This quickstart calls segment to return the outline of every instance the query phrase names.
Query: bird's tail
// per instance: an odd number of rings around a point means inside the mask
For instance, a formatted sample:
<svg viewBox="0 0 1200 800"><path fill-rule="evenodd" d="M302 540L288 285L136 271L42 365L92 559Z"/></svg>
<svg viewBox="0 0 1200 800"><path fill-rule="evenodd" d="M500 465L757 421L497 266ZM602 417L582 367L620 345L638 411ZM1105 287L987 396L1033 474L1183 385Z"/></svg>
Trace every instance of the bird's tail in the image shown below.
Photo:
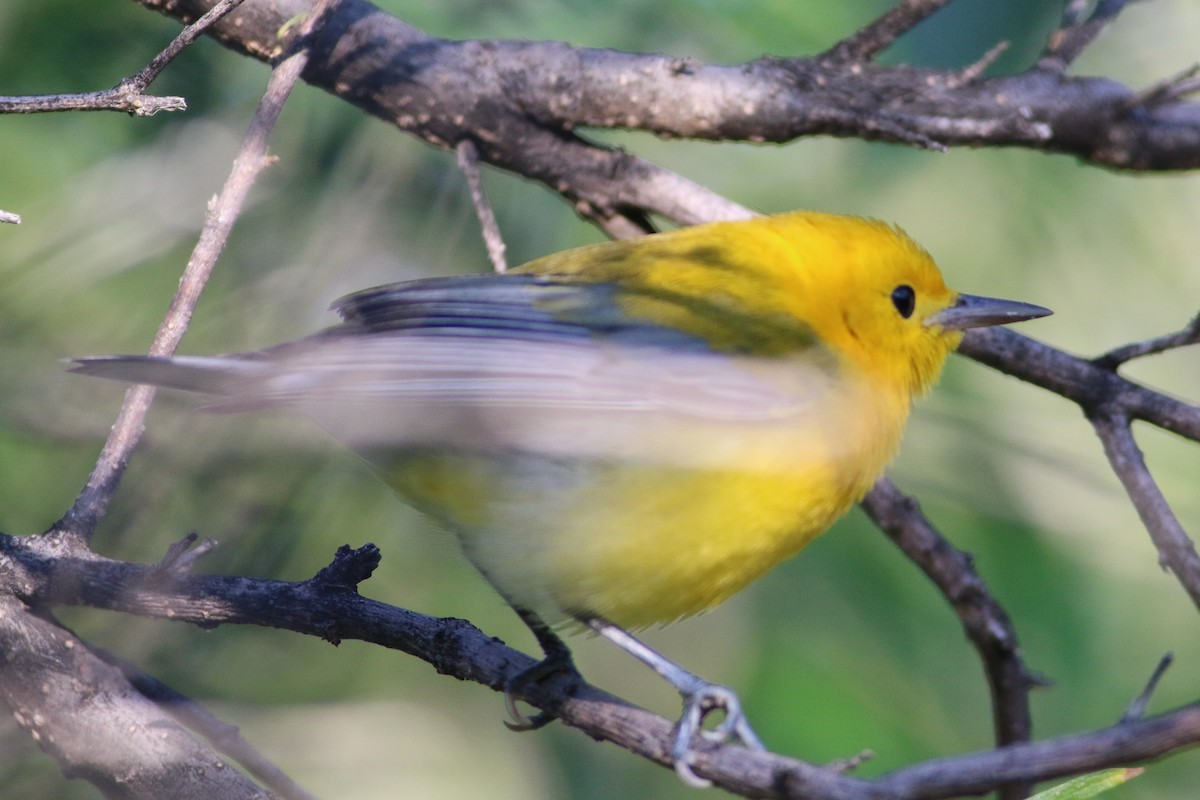
<svg viewBox="0 0 1200 800"><path fill-rule="evenodd" d="M212 395L227 396L240 393L246 385L262 374L264 363L250 358L177 356L173 357L139 356L105 356L74 359L70 361L72 372L127 382L153 385Z"/></svg>

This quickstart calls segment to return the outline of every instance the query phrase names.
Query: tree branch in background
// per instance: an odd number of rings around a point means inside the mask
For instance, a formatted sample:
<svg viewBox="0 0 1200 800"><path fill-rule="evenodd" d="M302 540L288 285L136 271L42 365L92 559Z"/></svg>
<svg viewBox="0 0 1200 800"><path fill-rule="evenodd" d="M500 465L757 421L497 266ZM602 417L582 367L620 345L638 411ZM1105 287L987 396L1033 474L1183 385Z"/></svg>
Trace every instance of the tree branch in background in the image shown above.
<svg viewBox="0 0 1200 800"><path fill-rule="evenodd" d="M580 127L641 129L663 136L729 141L782 142L813 135L852 136L928 146L1015 146L1074 155L1093 163L1135 170L1174 170L1200 167L1200 106L1181 101L1147 103L1141 94L1106 78L1073 78L1039 65L1017 75L963 81L963 71L878 66L867 60L842 61L826 58L764 58L734 66L715 66L669 56L622 53L543 42L441 40L389 16L363 0L343 0L327 27L304 79L435 145L452 149L463 137L475 140L483 160L545 183L590 216L620 215L625 207L648 210L686 224L720 218L722 203L703 190L681 195L663 194L653 185L660 169L632 156L596 146L573 133ZM288 0L266 8L244 9L214 29L214 36L236 50L262 58L274 29L303 6L302 0ZM875 24L864 39L850 38L827 53L875 52L888 26ZM186 18L207 9L207 0L139 0L144 4ZM899 29L937 4L907 2L891 23Z"/></svg>
<svg viewBox="0 0 1200 800"><path fill-rule="evenodd" d="M143 697L149 700L192 733L198 734L218 752L239 764L275 797L281 800L317 800L314 796L306 792L260 753L242 737L237 727L220 720L197 703L144 672L131 663L91 646L92 653L98 658L119 670L124 678Z"/></svg>
<svg viewBox="0 0 1200 800"><path fill-rule="evenodd" d="M958 145L1014 146L1075 155L1092 163L1138 170L1176 170L1200 167L1200 106L1184 102L1200 85L1193 70L1138 92L1104 78L1067 78L1064 71L1121 9L1123 2L1073 0L1037 65L1020 75L982 78L997 49L958 71L878 66L871 59L949 0L908 0L816 58L764 58L728 68L687 59L578 48L559 43L441 40L389 16L364 0L331 1L311 13L307 0L248 4L210 29L226 45L264 61L277 58L289 21L306 14L305 32L319 16L324 22L305 42L310 48L277 68L220 199L215 203L151 353L173 352L252 181L266 163L265 139L296 75L441 148L457 149L470 176L480 160L544 183L615 237L644 234L657 214L682 224L748 217L751 212L697 184L633 155L594 144L576 133L579 127L640 129L664 136L728 141L781 142L812 135L854 136L936 148ZM135 565L101 558L87 548L142 430L150 390L134 388L85 490L49 536L0 540L0 649L51 658L63 674L15 658L0 664L0 693L63 764L107 791L120 763L91 764L70 730L79 701L53 704L32 687L63 688L67 675L97 676L79 683L96 702L116 707L115 719L142 712L129 680L165 697L145 676L112 670L64 631L25 605L77 604L210 626L225 623L277 627L329 639L357 638L414 654L445 673L498 689L534 661L461 621L434 619L365 599L356 590L379 558L373 547L341 552L328 569L302 583L189 575L196 554L179 547L157 566ZM992 692L997 742L1007 746L994 751L927 762L867 780L788 758L707 743L698 748L694 770L731 791L752 796L868 800L950 796L996 789L1016 798L1032 782L1158 756L1200 743L1200 705L1152 718L1128 718L1105 730L1029 744L1028 685L1012 625L963 555L945 543L911 500L882 480L863 503L874 519L932 579L955 609L983 662ZM1200 605L1200 565L1189 540L1155 486L1129 433L1130 421L1140 419L1200 441L1200 410L1126 380L1114 371L1126 359L1196 340L1196 322L1188 330L1085 361L1002 329L971 331L962 347L971 357L1078 402L1093 423L1166 562ZM670 723L561 675L526 688L523 699L584 731L665 765L670 760ZM170 759L146 773L156 779L202 755L217 764L207 745L183 735ZM190 20L213 8L210 0L139 0L144 4ZM204 797L259 796L239 780L221 789L224 773L204 776ZM156 797L141 785L112 791L115 797Z"/></svg>
<svg viewBox="0 0 1200 800"><path fill-rule="evenodd" d="M1141 420L1200 443L1200 407L1183 403L1121 377L1106 365L1114 360L1111 353L1093 362L1073 356L1008 330L977 329L965 335L959 351L980 362L1065 397L1079 405L1099 435L1112 468L1122 482L1157 548L1163 565L1170 569L1195 604L1200 607L1200 556L1149 473L1130 430L1131 420ZM1179 334L1153 340L1147 345L1135 345L1125 352L1137 354L1142 347L1161 352L1171 341L1177 346L1191 343L1193 336L1186 329Z"/></svg>
<svg viewBox="0 0 1200 800"><path fill-rule="evenodd" d="M222 761L218 754L191 735L155 705L132 688L120 671L95 656L87 646L59 625L34 613L11 594L0 593L0 696L20 726L28 731L45 751L59 761L66 775L86 779L110 798L179 798L183 800L267 800L269 795Z"/></svg>
<svg viewBox="0 0 1200 800"><path fill-rule="evenodd" d="M1090 0L1068 0L1060 26L1049 38L1038 64L1039 68L1061 73L1080 56L1106 26L1113 21L1126 4L1126 0L1099 0L1090 16L1084 17Z"/></svg>
<svg viewBox="0 0 1200 800"><path fill-rule="evenodd" d="M951 605L960 619L965 633L982 660L990 691L996 744L1001 747L1028 741L1033 730L1028 696L1030 687L1042 682L1028 671L1021 658L1015 629L1006 612L991 595L966 554L954 548L934 527L922 513L916 501L905 495L887 478L881 478L862 501L863 508L880 529L926 574ZM1001 787L1001 797L1014 799L1028 796L1032 787L1026 783Z"/></svg>
<svg viewBox="0 0 1200 800"><path fill-rule="evenodd" d="M128 798L267 798L268 794L225 764L211 748L174 723L131 685L122 671L106 665L68 633L39 618L18 599L29 576L7 561L0 572L4 575L0 621L0 695L22 723L70 775L80 774L111 797ZM198 243L180 281L179 289L151 347L151 354L170 354L186 332L191 314L251 186L267 163L266 140L306 61L303 49L285 58L273 72L221 195L214 200ZM109 438L88 481L72 508L44 535L27 541L41 541L66 564L70 553L79 554L86 571L96 564L87 546L112 497L144 429L144 419L155 390L140 385L128 391ZM261 758L254 757L255 768L281 788L288 789ZM295 40L301 42L321 16L320 1L306 25L301 27ZM154 574L169 575L180 560L169 556ZM164 57L143 72L156 73L170 58ZM104 725L88 717L102 716Z"/></svg>
<svg viewBox="0 0 1200 800"><path fill-rule="evenodd" d="M180 280L179 287L149 349L149 355L171 355L187 330L195 307L251 189L260 173L270 162L267 155L267 140L289 95L308 61L307 49L299 49L283 60L273 72L221 192L212 202L199 238ZM127 390L124 401L94 469L71 509L50 529L49 534L79 537L90 541L114 494L144 430L144 421L155 393L153 386L137 385ZM311 32L313 23L332 0L319 0L311 15L292 41L301 43Z"/></svg>
<svg viewBox="0 0 1200 800"><path fill-rule="evenodd" d="M902 0L890 10L852 35L842 40L819 57L828 64L847 64L868 61L886 49L911 29L947 4L950 0Z"/></svg>
<svg viewBox="0 0 1200 800"><path fill-rule="evenodd" d="M123 80L111 89L96 92L22 97L0 97L0 114L13 113L35 113L61 111L85 111L108 110L122 111L138 116L152 116L160 111L186 111L186 100L181 97L159 97L146 95L145 91L153 81L184 49L195 41L209 28L224 16L241 4L244 0L219 0L194 23L189 25L161 52L136 74Z"/></svg>

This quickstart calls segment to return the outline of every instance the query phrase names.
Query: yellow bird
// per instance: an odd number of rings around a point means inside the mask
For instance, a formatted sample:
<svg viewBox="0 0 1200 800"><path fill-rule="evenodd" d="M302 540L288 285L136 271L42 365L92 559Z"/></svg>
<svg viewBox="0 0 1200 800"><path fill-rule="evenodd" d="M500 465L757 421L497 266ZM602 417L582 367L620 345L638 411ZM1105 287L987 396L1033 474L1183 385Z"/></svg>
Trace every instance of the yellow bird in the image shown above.
<svg viewBox="0 0 1200 800"><path fill-rule="evenodd" d="M213 394L225 408L289 407L301 410L362 456L401 496L457 535L464 553L534 631L547 659L509 684L509 700L530 682L570 664L570 654L553 629L572 619L620 645L676 685L685 702L672 751L678 773L692 783L691 743L708 711L720 707L727 715L714 735L761 747L731 690L708 683L646 647L627 632L711 609L805 546L865 494L898 449L913 399L930 389L967 328L1026 320L1051 313L1037 306L950 291L930 255L900 230L874 220L803 211L744 221L716 223L553 254L501 275L426 279L368 289L336 302L343 323L309 337L258 352L212 357L115 357L79 360L80 372Z"/></svg>

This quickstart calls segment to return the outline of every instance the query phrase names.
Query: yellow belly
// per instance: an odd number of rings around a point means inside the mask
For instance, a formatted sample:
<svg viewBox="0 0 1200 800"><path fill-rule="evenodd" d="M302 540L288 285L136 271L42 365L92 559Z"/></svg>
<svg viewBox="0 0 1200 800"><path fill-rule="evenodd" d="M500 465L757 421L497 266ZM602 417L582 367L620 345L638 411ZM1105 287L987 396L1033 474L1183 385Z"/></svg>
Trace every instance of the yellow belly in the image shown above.
<svg viewBox="0 0 1200 800"><path fill-rule="evenodd" d="M603 462L514 453L485 455L427 451L392 455L376 465L389 483L418 508L436 518L458 535L466 554L510 603L536 611L551 624L569 616L599 615L624 627L637 628L694 614L718 604L791 555L824 530L868 489L874 473L848 472L830 463L785 473L687 469L674 466Z"/></svg>

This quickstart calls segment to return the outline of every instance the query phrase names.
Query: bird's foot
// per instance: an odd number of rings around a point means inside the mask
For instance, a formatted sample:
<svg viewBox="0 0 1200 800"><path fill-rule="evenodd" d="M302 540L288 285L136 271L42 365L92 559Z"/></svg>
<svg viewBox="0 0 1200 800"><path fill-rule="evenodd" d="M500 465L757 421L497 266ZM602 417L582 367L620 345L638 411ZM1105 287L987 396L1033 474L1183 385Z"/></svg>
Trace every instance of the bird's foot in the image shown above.
<svg viewBox="0 0 1200 800"><path fill-rule="evenodd" d="M736 693L726 687L701 681L683 693L684 699L684 710L675 728L671 754L676 773L687 784L701 788L710 786L711 782L697 775L692 768L694 753L691 743L696 735L715 743L732 741L754 750L765 750L764 746L747 721ZM707 729L703 727L705 719L716 710L722 712L725 716L715 728Z"/></svg>

